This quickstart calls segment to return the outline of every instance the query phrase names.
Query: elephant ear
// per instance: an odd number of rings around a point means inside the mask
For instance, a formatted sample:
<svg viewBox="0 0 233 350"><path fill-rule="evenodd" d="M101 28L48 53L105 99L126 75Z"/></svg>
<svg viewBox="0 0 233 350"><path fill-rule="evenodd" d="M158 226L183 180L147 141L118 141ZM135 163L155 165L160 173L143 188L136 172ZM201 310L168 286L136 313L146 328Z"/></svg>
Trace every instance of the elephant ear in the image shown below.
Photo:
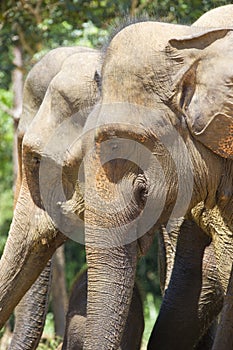
<svg viewBox="0 0 233 350"><path fill-rule="evenodd" d="M214 152L221 156L225 158L229 158L233 159L233 118L223 113L222 114L218 113L220 114L215 114L206 126L200 132L196 132L195 135L198 140L204 144Z"/></svg>
<svg viewBox="0 0 233 350"><path fill-rule="evenodd" d="M170 40L169 44L173 51L172 56L179 60L182 56L182 63L176 76L175 89L175 99L179 109L185 117L189 129L195 138L214 152L222 157L233 159L233 58L233 40L231 34L225 35L232 29L212 29L203 33L193 35L189 37Z"/></svg>

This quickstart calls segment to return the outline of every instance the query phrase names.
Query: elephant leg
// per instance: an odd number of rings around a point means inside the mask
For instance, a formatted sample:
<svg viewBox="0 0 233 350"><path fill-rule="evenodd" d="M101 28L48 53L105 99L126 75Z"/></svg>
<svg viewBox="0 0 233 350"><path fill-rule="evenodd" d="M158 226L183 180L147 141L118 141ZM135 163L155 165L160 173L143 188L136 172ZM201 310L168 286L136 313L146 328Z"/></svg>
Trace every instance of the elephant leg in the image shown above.
<svg viewBox="0 0 233 350"><path fill-rule="evenodd" d="M49 292L51 284L51 261L49 261L47 265L41 274L36 281L28 291L20 302L16 308L15 314L16 318L12 341L9 347L9 350L32 350L36 349L40 340L42 334L48 307Z"/></svg>
<svg viewBox="0 0 233 350"><path fill-rule="evenodd" d="M214 341L217 329L217 324L218 326L217 318L211 325L209 329L207 331L202 337L199 341L197 345L195 346L195 350L211 350L213 346Z"/></svg>
<svg viewBox="0 0 233 350"><path fill-rule="evenodd" d="M226 350L233 349L233 267L232 265L230 280L229 278L229 283L226 295L224 299L224 301L220 322L217 331L214 343L212 350Z"/></svg>
<svg viewBox="0 0 233 350"><path fill-rule="evenodd" d="M164 227L159 233L159 238L158 253L159 263L160 279L161 291L163 295L165 290L168 286L171 278L172 270L174 265L176 248L178 236L180 229L182 223L181 220L175 220L172 224L172 230L169 234ZM205 292L210 288L210 291L215 289L212 283L207 281L216 281L217 275L216 270L216 266L213 265L215 260L212 243L206 249L204 255L204 266L202 267L203 273L203 281L204 281L200 299L202 302L202 304L208 303L208 300L203 300L203 297L208 295L207 299L209 298L209 294ZM217 320L214 320L208 330L203 335L196 346L194 350L208 350L212 349L215 337L217 326ZM218 299L220 303L222 298Z"/></svg>
<svg viewBox="0 0 233 350"><path fill-rule="evenodd" d="M165 290L162 306L148 345L149 350L156 349L193 349L194 346L208 330L213 320L221 310L223 297L223 292L218 281L217 271L214 252L210 239L195 222L185 220L178 231L177 224L172 232L170 242L168 242L166 230L163 232L164 240L164 247L168 247L165 252L166 256L165 268L161 271L166 274L162 279Z"/></svg>

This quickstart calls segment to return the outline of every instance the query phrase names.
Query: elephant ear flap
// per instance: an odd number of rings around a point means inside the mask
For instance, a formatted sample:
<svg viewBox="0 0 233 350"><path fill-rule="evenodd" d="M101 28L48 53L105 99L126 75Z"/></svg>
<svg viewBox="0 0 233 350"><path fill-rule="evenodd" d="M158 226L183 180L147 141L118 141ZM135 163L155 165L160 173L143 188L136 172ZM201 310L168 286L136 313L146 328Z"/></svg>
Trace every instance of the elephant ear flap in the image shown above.
<svg viewBox="0 0 233 350"><path fill-rule="evenodd" d="M213 151L222 157L227 158L233 159L233 118L225 114L218 113L213 117L201 132L194 132L194 136L201 142Z"/></svg>
<svg viewBox="0 0 233 350"><path fill-rule="evenodd" d="M214 64L214 71L213 68L213 51L218 47L221 52L224 61L225 56L229 57L229 44L225 36L231 29L210 29L198 34L198 32L188 37L170 40L169 44L173 47L173 56L178 58L182 55L183 60L182 67L178 75L178 82L175 89L176 93L176 105L182 112L186 119L187 124L192 135L199 141L214 152L222 157L233 159L233 111L229 106L233 101L225 101L227 94L229 95L229 88L224 85L222 76L226 77L229 71L231 75L233 70L219 67L219 61ZM209 68L207 59L208 55L212 57L212 66ZM216 46L209 50L210 45L216 42ZM202 63L202 57L205 58ZM229 80L233 77L229 76ZM218 40L223 39L224 41Z"/></svg>

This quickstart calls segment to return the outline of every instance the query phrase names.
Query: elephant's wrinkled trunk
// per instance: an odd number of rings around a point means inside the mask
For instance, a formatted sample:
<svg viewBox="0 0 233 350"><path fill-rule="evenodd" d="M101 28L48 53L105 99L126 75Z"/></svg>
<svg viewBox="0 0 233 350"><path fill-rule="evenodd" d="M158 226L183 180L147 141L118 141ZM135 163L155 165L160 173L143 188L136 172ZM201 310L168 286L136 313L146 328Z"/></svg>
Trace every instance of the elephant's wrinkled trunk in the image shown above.
<svg viewBox="0 0 233 350"><path fill-rule="evenodd" d="M40 340L44 326L46 315L48 310L49 292L51 284L51 259L45 268L36 281L25 295L21 301L18 305L15 311L16 316L14 330L12 340L10 345L10 349L19 350L32 350L36 349Z"/></svg>
<svg viewBox="0 0 233 350"><path fill-rule="evenodd" d="M5 248L0 263L0 327L2 327L12 312L15 307L42 271L56 249L60 245L65 241L65 237L56 230L49 220L43 209L36 207L30 197L29 192L21 189L22 195L20 195L17 205L15 209L14 216Z"/></svg>
<svg viewBox="0 0 233 350"><path fill-rule="evenodd" d="M86 249L87 253L88 271L88 301L87 322L84 350L106 349L107 350L119 348L120 343L128 312L134 284L136 265L136 241L125 247L102 248L97 248L89 246Z"/></svg>
<svg viewBox="0 0 233 350"><path fill-rule="evenodd" d="M143 210L146 200L146 182L136 163L115 154L114 150L121 148L119 143L112 144L111 139L109 143L94 143L93 154L89 153L85 160L84 168L85 172L85 238L88 268L88 300L86 332L84 346L84 350L115 350L119 348L121 339L129 308L134 285L137 257L138 223L137 219Z"/></svg>

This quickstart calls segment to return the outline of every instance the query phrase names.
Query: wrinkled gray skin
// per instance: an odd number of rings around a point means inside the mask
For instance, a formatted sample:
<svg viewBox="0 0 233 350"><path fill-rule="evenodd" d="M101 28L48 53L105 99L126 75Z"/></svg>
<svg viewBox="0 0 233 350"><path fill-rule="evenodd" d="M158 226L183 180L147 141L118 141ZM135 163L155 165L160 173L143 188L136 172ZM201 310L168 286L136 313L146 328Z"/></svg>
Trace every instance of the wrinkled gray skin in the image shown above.
<svg viewBox="0 0 233 350"><path fill-rule="evenodd" d="M229 28L233 26L233 4L228 4L230 5L226 5L215 8L207 12L201 16L198 20L193 23L193 26L200 27L210 27L208 28L215 27L229 27Z"/></svg>
<svg viewBox="0 0 233 350"><path fill-rule="evenodd" d="M85 329L86 321L87 299L87 273L85 270L77 279L74 283L69 300L68 310L66 320L66 329L63 343L62 350L82 350L83 348ZM133 294L125 327L119 350L140 350L141 343L144 326L143 306L138 288L135 283Z"/></svg>
<svg viewBox="0 0 233 350"><path fill-rule="evenodd" d="M62 70L62 66L65 60L71 61L70 56L78 54L86 49L78 48L64 48L54 50L45 56L30 72L25 83L24 94L24 108L18 131L19 137L19 153L20 175L18 179L18 189L21 185L22 160L21 151L21 146L23 137L31 122L43 101L44 96L50 82L57 73ZM16 323L13 337L10 348L13 349L33 349L37 346L43 327L45 317L48 294L47 287L48 289L49 274L50 270L47 268L23 299L17 309L16 316ZM37 81L39 76L41 76L41 80ZM136 337L133 338L137 341Z"/></svg>
<svg viewBox="0 0 233 350"><path fill-rule="evenodd" d="M18 158L19 168L14 202L17 203L18 198L22 182L22 140L33 119L37 113L46 93L48 87L51 81L61 70L65 60L69 57L75 54L79 54L87 49L79 47L65 47L52 50L47 54L32 68L27 77L24 85L23 102L23 110L18 129ZM11 350L22 349L26 350L36 348L43 330L47 309L51 274L50 261L48 265L17 307L15 313L16 314L15 325L12 340L10 346Z"/></svg>
<svg viewBox="0 0 233 350"><path fill-rule="evenodd" d="M166 300L170 299L169 294L175 290L180 292L177 296L171 295L173 304L167 326L171 333L169 339L172 348L177 342L181 348L189 348L192 343L192 339L190 340L190 326L194 335L201 330L202 338L195 347L196 350L205 350L212 349L216 328L217 321L212 323L210 329L206 329L209 323L208 318L212 319L213 309L216 313L221 310L223 302L223 292L221 285L218 281L218 273L216 265L213 242L200 228L197 224L191 221L179 219L173 222L171 231L169 232L163 227L159 233L159 258L161 285L162 293ZM184 317L192 320L192 325L188 322L187 329L184 321L178 318L176 323L174 322L179 314L181 309ZM156 345L156 334L153 332L150 339L150 348L153 349ZM176 330L180 328L183 330L183 334L184 340L181 342L177 337ZM207 303L211 301L211 308ZM196 320L200 318L201 323ZM190 277L192 281L190 284ZM161 313L163 309L162 304Z"/></svg>
<svg viewBox="0 0 233 350"><path fill-rule="evenodd" d="M48 309L49 295L51 283L51 262L49 262L36 281L33 285L25 295L21 301L17 306L15 312L15 320L14 329L11 342L9 346L8 350L14 350L18 349L27 350L36 349L38 345L43 331L46 315Z"/></svg>
<svg viewBox="0 0 233 350"><path fill-rule="evenodd" d="M144 254L152 241L154 229L167 224L177 199L178 181L176 175L179 166L182 170L182 184L192 185L187 191L191 196L188 207L180 207L175 210L178 217L184 215L192 223L190 229L196 223L200 230L212 238L217 270L217 283L225 293L230 275L233 249L232 242L232 214L233 210L232 191L233 158L232 147L232 84L233 74L232 59L233 35L230 29L205 29L151 22L143 22L128 26L119 32L112 40L106 52L102 70L101 102L89 116L86 125L96 126L95 136L86 138L83 148L84 156L92 149L97 149L96 155L85 164L86 198L92 198L91 203L85 203L85 228L88 269L88 304L86 337L83 349L117 349L120 343L133 288L138 249ZM194 320L181 308L174 313L181 291L177 289L179 277L183 270L178 262L174 268L174 276L164 297L162 308L154 330L153 347L149 343L149 348L170 349L172 338L177 340L172 345L172 349L192 349L198 341L204 330L208 328L220 310L212 308L212 295L205 306L209 316L198 314L198 289L192 306L197 316ZM155 155L161 165L166 182L166 194L162 212L150 229L134 221L142 211L148 199L151 204L151 214L161 203L164 186L159 169L149 162L144 162L143 171L129 161L119 159L120 138L129 139L144 145ZM175 129L184 142L192 165L193 185L188 177L187 164L183 163L185 154L171 134ZM199 280L201 277L201 263L205 246L202 242L198 247L196 265ZM136 241L126 243L130 234L136 231L139 235L141 230L148 233ZM75 153L71 149L66 161L71 167L75 159ZM146 157L135 146L136 158L142 162ZM122 209L112 213L112 197ZM107 155L118 159L102 164L102 156ZM192 285L192 275L188 274L184 290ZM176 324L186 324L188 344L183 329L175 327ZM168 328L171 313L175 316L173 328ZM170 153L179 154L176 166ZM106 201L102 211L100 197ZM106 287L111 293L105 293ZM133 147L130 156L134 155ZM111 299L109 295L117 295ZM163 142L157 140L163 138Z"/></svg>
<svg viewBox="0 0 233 350"><path fill-rule="evenodd" d="M231 311L233 308L232 298L231 298L233 286L233 278L232 269L231 273L231 277L229 281L228 289L224 299L223 311L221 313L221 317L214 343L212 349L213 350L219 350L217 349L225 350L233 348L233 328L232 326L233 322L232 313ZM206 13L199 18L193 25L199 27L233 27L233 5L230 4L216 8Z"/></svg>
<svg viewBox="0 0 233 350"><path fill-rule="evenodd" d="M21 144L23 136L32 119L36 114L41 104L48 86L50 82L62 67L63 62L69 56L83 51L83 49L72 47L53 50L48 54L36 65L33 68L29 74L25 83L24 94L24 108L20 124L19 141L19 162L21 166ZM14 349L21 348L23 343L24 349L31 349L36 347L42 329L46 310L41 315L41 311L37 312L41 317L35 318L35 307L42 305L46 305L48 294L45 287L45 280L49 278L49 268L47 268L40 278L42 281L35 283L31 290L24 298L17 309L16 316L16 323L11 348ZM193 24L194 26L205 27L219 27L223 25L232 26L233 5L226 5L212 10L205 14ZM19 192L21 179L19 176L17 188ZM35 300L35 294L41 298ZM20 165L20 175L22 170ZM172 254L169 255L171 260Z"/></svg>
<svg viewBox="0 0 233 350"><path fill-rule="evenodd" d="M224 42L231 39L226 35L226 31L213 31L211 35L207 30L192 29L185 27L146 22L127 27L114 37L107 52L103 69L102 102L107 103L119 102L143 105L161 113L161 119L175 126L184 138L194 166L194 190L187 216L198 223L203 230L212 236L220 284L226 290L227 283L225 276L229 275L231 249L230 238L231 220L228 213L232 213L231 202L232 184L230 180L232 175L232 164L228 158L231 148L219 139L225 139L228 128L220 128L211 123L205 129L201 122L196 131L195 119L193 100L197 96L200 100L201 110L205 125L209 117L208 111L215 112L214 104L209 109L207 96L213 95L209 82L213 80L213 75L207 76L200 73L201 68L207 74L212 58L215 68L221 66L216 58L217 52L224 56L225 61L230 54L228 41L224 47ZM103 215L87 207L85 214L87 225L87 252L90 269L89 277L87 334L84 349L118 349L132 293L137 255L137 242L126 245L118 244L117 248L103 249L98 242L105 242L106 232L100 238L101 230L91 233L92 221L97 226L106 222L105 228L122 226L122 221L131 222L133 217L141 211L147 198L148 184L143 176L139 176L137 167L128 166L127 162L115 162L100 167L99 177L95 177L96 163L89 167L87 174L87 195L90 190L88 186L98 180L97 190L104 188L110 199L117 184L117 193L124 193L124 198L131 197L133 186L132 210L119 218L115 215ZM29 244L30 255L27 250L28 242L19 242L19 246L25 250L26 259L21 263L22 252L19 248L16 241L19 223L14 219L1 267L1 302L2 307L0 319L3 325L14 306L24 293L8 269L11 263L6 257L11 255L10 250L19 251L12 265L23 271L21 275L33 276L26 280L26 290L39 274L34 267L42 271L45 262L51 256L53 251L64 239L54 228L52 223L49 232L46 220L46 239L43 235L43 226L36 233L37 250L33 244ZM141 253L145 253L152 240L154 230L162 224L166 224L175 201L177 185L175 176L176 170L169 156L155 138L156 132L149 120L150 129L145 129L149 121L141 120L139 126L135 111L129 110L124 120L128 119L130 127L124 128L98 128L94 141L90 140L84 143L84 154L91 145L99 147L100 141L113 136L121 136L147 143L149 134L149 146L160 159L170 191L165 208L158 222L149 233L138 241ZM221 70L215 69L214 95L221 100L226 94L228 84L224 84ZM33 138L28 137L23 146L25 151L31 148L37 152L34 160L37 165L41 150L33 142ZM156 205L156 193L164 187L158 182L150 192ZM67 159L67 163L71 166L79 161L71 151L72 159ZM27 200L31 204L29 214L35 207L29 196L23 200L25 208ZM169 309L169 303L165 299L163 311L166 319L166 313ZM104 107L98 115L100 124L104 118ZM111 110L109 121L115 122L115 113ZM43 122L37 124L37 131L43 131ZM145 171L146 179L152 177L149 168ZM19 216L19 209L23 202L21 197L21 203L17 203L16 212ZM114 178L115 167L119 164L123 167L118 167L118 175ZM224 111L225 105L217 101L227 116L229 109ZM93 206L98 208L98 200L93 198ZM231 74L225 69L231 65L225 65L224 75ZM222 117L225 126L228 121L228 117ZM104 311L99 319L98 308ZM23 217L22 224L27 223L27 216ZM213 126L213 138L208 137ZM48 133L37 133L41 136L47 137ZM221 50L213 47L222 44ZM10 290L12 301L7 299ZM38 215L43 211L38 205ZM107 296L106 287L112 291ZM198 94L204 89L203 98ZM3 280L6 272L9 279ZM167 339L162 339L165 348ZM195 83L198 87L193 94ZM113 292L118 298L112 298ZM14 248L10 247L14 240ZM94 242L98 248L92 247ZM44 249L45 241L48 247ZM202 77L206 79L203 84ZM98 166L98 156L96 160Z"/></svg>
<svg viewBox="0 0 233 350"><path fill-rule="evenodd" d="M62 122L76 113L82 111L80 119L77 114L76 129L81 131L85 118L85 113L95 102L98 97L98 83L95 79L95 73L99 66L99 52L88 48L62 48L51 52L44 58L48 60L44 64L43 60L37 65L37 80L34 75L36 69L30 74L25 86L24 97L24 111L19 127L19 163L20 167L14 217L5 249L0 263L1 267L0 302L1 306L0 321L1 327L25 293L35 281L56 249L67 239L59 230L45 209L40 197L39 184L39 170L40 158L44 151L45 146L56 129ZM11 348L21 348L26 349L26 341L23 334ZM28 339L28 348L35 348L39 338L39 334L33 335L34 346L31 344L30 333ZM28 293L28 297L32 304L29 308L29 316L26 322L27 326L36 309L33 310L33 301ZM46 303L47 290L45 290L40 302L42 311ZM76 206L77 211L83 211L83 205L81 201ZM27 299L25 299L23 308L27 311ZM36 332L41 330L43 324L39 324ZM39 291L40 281L36 288Z"/></svg>

